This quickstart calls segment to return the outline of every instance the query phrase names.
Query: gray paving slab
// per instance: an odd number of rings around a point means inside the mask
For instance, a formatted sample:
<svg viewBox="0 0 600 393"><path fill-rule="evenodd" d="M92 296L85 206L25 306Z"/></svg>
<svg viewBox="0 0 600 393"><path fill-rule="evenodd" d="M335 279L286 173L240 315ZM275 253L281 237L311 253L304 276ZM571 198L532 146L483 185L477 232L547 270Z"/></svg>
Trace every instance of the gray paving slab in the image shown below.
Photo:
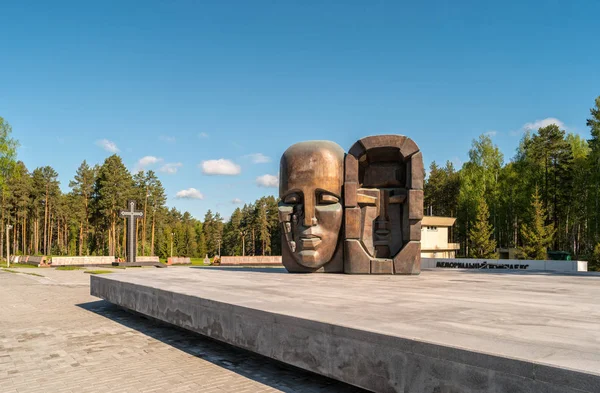
<svg viewBox="0 0 600 393"><path fill-rule="evenodd" d="M600 392L600 277L592 275L568 275L520 272L481 272L460 270L425 271L419 276L360 276L309 274L288 274L278 269L208 268L189 267L92 277L92 293L139 312L308 370L376 391L405 392L545 392L554 390L566 392Z"/></svg>
<svg viewBox="0 0 600 393"><path fill-rule="evenodd" d="M22 273L10 273L0 269L0 392L52 392L127 392L159 391L164 392L236 392L245 390L255 392L300 392L311 391L328 392L363 391L330 379L321 377L168 325L155 322L131 313L90 295L89 276L81 271L60 271L53 269L15 269ZM155 268L116 270L126 275L149 271ZM43 277L27 275L23 273L35 273Z"/></svg>

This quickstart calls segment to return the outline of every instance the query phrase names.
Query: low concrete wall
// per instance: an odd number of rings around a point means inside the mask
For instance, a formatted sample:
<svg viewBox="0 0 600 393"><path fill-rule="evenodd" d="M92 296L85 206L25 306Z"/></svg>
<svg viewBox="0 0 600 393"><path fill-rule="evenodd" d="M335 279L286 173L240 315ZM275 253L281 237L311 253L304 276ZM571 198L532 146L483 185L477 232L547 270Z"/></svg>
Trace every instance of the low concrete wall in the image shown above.
<svg viewBox="0 0 600 393"><path fill-rule="evenodd" d="M240 266L247 265L267 265L282 266L282 256L221 256L221 266L234 265Z"/></svg>
<svg viewBox="0 0 600 393"><path fill-rule="evenodd" d="M169 257L167 261L168 266L169 265L184 264L191 264L191 258L189 257Z"/></svg>
<svg viewBox="0 0 600 393"><path fill-rule="evenodd" d="M45 256L23 256L22 258L21 256L19 263L23 264L27 264L42 267L46 267L48 266L47 261L47 257Z"/></svg>
<svg viewBox="0 0 600 393"><path fill-rule="evenodd" d="M587 261L566 261L544 260L518 260L496 259L479 259L457 258L421 258L421 269L450 268L477 269L497 269L520 270L538 271L561 272L583 272L588 271Z"/></svg>
<svg viewBox="0 0 600 393"><path fill-rule="evenodd" d="M60 257L51 257L50 265L54 267L59 266L66 266L107 265L111 265L115 260L115 256L64 256Z"/></svg>
<svg viewBox="0 0 600 393"><path fill-rule="evenodd" d="M136 258L136 262L154 262L159 263L160 261L158 256L137 256Z"/></svg>

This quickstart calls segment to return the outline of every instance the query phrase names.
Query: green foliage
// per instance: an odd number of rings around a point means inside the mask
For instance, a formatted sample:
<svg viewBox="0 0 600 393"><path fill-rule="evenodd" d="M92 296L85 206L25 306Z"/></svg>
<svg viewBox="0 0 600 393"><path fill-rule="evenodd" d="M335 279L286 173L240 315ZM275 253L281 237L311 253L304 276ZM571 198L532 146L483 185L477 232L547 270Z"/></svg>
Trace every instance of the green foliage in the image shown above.
<svg viewBox="0 0 600 393"><path fill-rule="evenodd" d="M74 266L58 266L60 267L56 267L55 270L65 271L78 270L83 270L86 268Z"/></svg>
<svg viewBox="0 0 600 393"><path fill-rule="evenodd" d="M247 204L241 209L236 209L232 214L231 218L223 227L222 235L224 240L223 243L222 255L280 255L281 251L281 232L278 220L278 201L272 196L260 198L252 204Z"/></svg>
<svg viewBox="0 0 600 393"><path fill-rule="evenodd" d="M8 122L4 118L0 117L0 187L4 193L6 191L4 185L6 181L12 174L15 168L16 162L16 151L19 145L15 139L11 138L12 128Z"/></svg>
<svg viewBox="0 0 600 393"><path fill-rule="evenodd" d="M588 262L589 262L589 264L588 269L594 271L600 271L600 243L598 243L594 248L591 257Z"/></svg>
<svg viewBox="0 0 600 393"><path fill-rule="evenodd" d="M119 210L123 209L126 205L128 200L133 197L132 191L133 185L133 179L119 156L115 154L107 158L99 170L98 176L96 180L94 193L95 193L94 203L97 215L96 214L97 223L103 226L107 229L108 235L107 254L110 255L121 256L125 254L121 240L120 242L119 229L116 223L120 220L119 215Z"/></svg>
<svg viewBox="0 0 600 393"><path fill-rule="evenodd" d="M493 228L489 221L489 210L484 198L479 198L476 218L475 222L470 229L471 252L470 256L474 258L483 258L481 259L497 258L496 249L496 241L492 239L493 233Z"/></svg>
<svg viewBox="0 0 600 393"><path fill-rule="evenodd" d="M143 170L131 176L117 155L110 156L100 165L92 166L83 161L69 185L72 192L65 194L60 191L57 172L49 166L37 168L30 172L22 162L15 161L17 142L11 138L11 126L0 117L0 255L4 252L5 224L13 224L11 254L36 255L52 253L58 255L124 255L125 222L117 215L128 199L135 199L145 214L138 226L138 255L157 255L164 260L171 255L171 244L174 255L191 257L202 261L207 253L211 258L221 250L221 255L281 255L281 228L278 222L277 199L271 196L261 198L234 211L228 220L223 220L219 213L210 211L202 219L192 217L189 213L167 208L165 190L155 172ZM541 257L548 247L571 252L575 256L592 256L600 240L600 97L598 97L587 121L591 136L587 140L578 135L567 133L555 124L524 133L513 158L506 163L502 154L489 136L483 135L472 142L468 159L459 170L447 161L444 167L432 162L424 188L424 206L428 214L457 217L456 228L452 229L450 241L461 243L460 255L489 257L494 241L500 248L513 247L522 248L524 254Z"/></svg>
<svg viewBox="0 0 600 393"><path fill-rule="evenodd" d="M457 215L459 220L458 227L459 239L464 247L465 255L471 256L469 247L471 230L470 225L474 221L481 199L485 200L486 204L492 208L492 223L497 221L498 202L500 193L498 180L503 163L503 156L498 147L494 145L490 137L486 135L481 135L478 140L473 140L472 147L469 152L470 161L464 164L460 172L460 187L458 197L459 210Z"/></svg>
<svg viewBox="0 0 600 393"><path fill-rule="evenodd" d="M458 197L460 189L460 180L459 175L456 171L452 163L448 161L445 167L438 167L435 161L431 163L428 178L424 190L424 206L431 215L455 217L458 209Z"/></svg>
<svg viewBox="0 0 600 393"><path fill-rule="evenodd" d="M526 147L527 155L533 168L537 184L541 185L543 205L556 228L561 227L561 218L565 217L571 203L571 193L573 177L573 153L572 148L565 136L565 131L560 129L557 125L552 124L538 130ZM554 246L558 249L562 239L557 236Z"/></svg>
<svg viewBox="0 0 600 393"><path fill-rule="evenodd" d="M531 224L523 224L521 228L521 235L523 239L523 245L519 249L519 257L525 259L542 260L547 259L547 252L548 248L552 243L555 232L554 223L545 224L547 216L539 195L537 187L532 197L532 217Z"/></svg>

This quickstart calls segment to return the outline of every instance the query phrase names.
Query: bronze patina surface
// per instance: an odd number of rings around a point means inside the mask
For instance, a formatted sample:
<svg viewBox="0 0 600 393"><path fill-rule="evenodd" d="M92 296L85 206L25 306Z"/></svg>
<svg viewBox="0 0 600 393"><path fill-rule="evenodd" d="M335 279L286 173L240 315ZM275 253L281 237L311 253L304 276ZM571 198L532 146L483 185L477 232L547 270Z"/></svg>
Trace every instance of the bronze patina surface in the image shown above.
<svg viewBox="0 0 600 393"><path fill-rule="evenodd" d="M421 221L423 214L423 191L424 169L421 151L411 138L400 135L378 135L363 138L355 143L346 155L341 147L331 141L311 141L298 143L290 147L282 156L280 171L280 195L279 216L282 227L282 262L289 272L342 272L354 274L420 274L420 255Z"/></svg>
<svg viewBox="0 0 600 393"><path fill-rule="evenodd" d="M345 185L345 248L344 269L346 273L371 274L420 274L420 257L421 223L423 208L423 182L424 174L422 156L417 146L410 138L400 135L378 135L362 138L352 146L346 158Z"/></svg>
<svg viewBox="0 0 600 393"><path fill-rule="evenodd" d="M286 150L281 159L280 170L280 198L279 215L282 226L282 262L290 272L343 272L342 250L340 237L343 217L342 192L344 173L344 150L338 145L329 141L309 141L295 144Z"/></svg>

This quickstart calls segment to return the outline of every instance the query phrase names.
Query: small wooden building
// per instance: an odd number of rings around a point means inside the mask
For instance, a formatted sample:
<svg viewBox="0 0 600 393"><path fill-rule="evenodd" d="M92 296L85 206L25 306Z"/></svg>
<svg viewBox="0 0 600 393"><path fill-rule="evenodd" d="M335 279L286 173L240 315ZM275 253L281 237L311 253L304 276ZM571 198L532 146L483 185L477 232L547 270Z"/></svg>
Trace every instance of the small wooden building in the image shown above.
<svg viewBox="0 0 600 393"><path fill-rule="evenodd" d="M450 231L456 220L456 218L448 217L428 216L424 216L422 220L421 226L421 258L455 258L456 252L461 246L457 243L449 243L449 237Z"/></svg>

